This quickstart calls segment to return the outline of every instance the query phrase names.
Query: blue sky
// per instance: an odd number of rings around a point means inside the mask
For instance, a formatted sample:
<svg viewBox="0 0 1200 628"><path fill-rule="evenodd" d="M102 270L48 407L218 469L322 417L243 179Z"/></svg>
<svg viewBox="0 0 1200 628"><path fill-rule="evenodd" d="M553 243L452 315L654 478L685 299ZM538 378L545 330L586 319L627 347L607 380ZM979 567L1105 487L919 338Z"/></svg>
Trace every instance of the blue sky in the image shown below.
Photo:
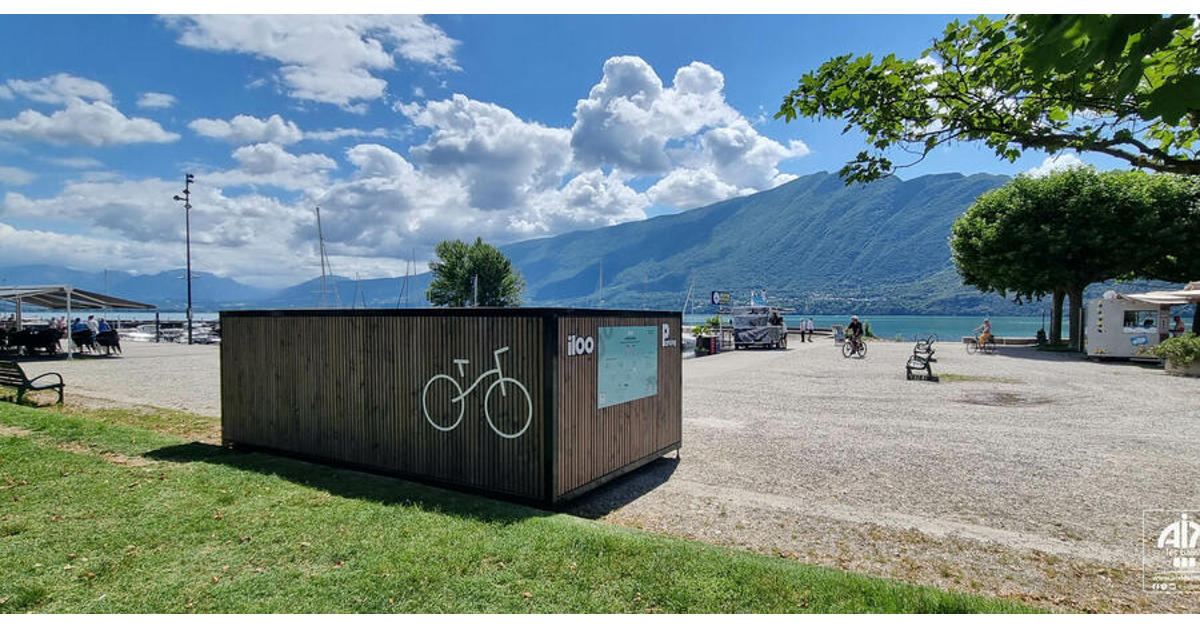
<svg viewBox="0 0 1200 628"><path fill-rule="evenodd" d="M196 268L272 287L319 274L311 207L320 204L336 272L367 277L399 274L412 251L423 262L439 239L482 237L499 244L684 210L781 184L800 174L838 170L861 146L836 120L780 122L771 117L800 75L833 55L856 53L919 55L952 16L441 16L299 17L6 16L0 28L0 266L34 262L151 273L183 265L181 209L171 202L186 172L194 172L193 259ZM938 151L901 177L953 171L1013 174L1046 166L1047 155L1031 153L1012 165L971 144ZM1118 165L1089 155L1085 161L1107 168Z"/></svg>

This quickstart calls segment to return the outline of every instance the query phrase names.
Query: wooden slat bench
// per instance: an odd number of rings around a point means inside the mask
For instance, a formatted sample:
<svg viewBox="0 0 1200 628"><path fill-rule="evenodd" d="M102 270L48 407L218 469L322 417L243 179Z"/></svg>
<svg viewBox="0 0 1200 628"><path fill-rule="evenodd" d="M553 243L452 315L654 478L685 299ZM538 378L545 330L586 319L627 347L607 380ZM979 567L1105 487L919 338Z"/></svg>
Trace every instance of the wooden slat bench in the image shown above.
<svg viewBox="0 0 1200 628"><path fill-rule="evenodd" d="M19 363L11 361L0 360L0 386L15 388L17 392L16 402L20 403L26 391L49 390L53 389L58 391L58 405L63 405L63 393L64 383L62 377L59 373L46 373L31 379L27 377ZM38 384L37 381L50 376L57 377L58 381Z"/></svg>

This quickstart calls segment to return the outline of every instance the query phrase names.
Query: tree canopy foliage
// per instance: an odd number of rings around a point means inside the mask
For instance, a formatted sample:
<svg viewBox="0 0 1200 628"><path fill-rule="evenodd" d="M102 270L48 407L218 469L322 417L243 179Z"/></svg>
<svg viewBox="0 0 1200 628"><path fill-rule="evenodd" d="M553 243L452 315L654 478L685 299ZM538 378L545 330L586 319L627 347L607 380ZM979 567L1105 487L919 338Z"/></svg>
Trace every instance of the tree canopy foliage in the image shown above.
<svg viewBox="0 0 1200 628"><path fill-rule="evenodd" d="M520 305L525 284L520 274L505 255L495 247L478 239L470 245L460 240L447 240L438 244L434 250L438 259L429 263L433 278L425 295L432 305L439 306L462 307L469 305L482 306L514 307ZM476 280L478 284L478 302L475 301Z"/></svg>
<svg viewBox="0 0 1200 628"><path fill-rule="evenodd" d="M1127 171L1097 172L1091 168L1076 168L1041 177L1018 176L1006 185L982 194L953 225L950 243L954 262L964 282L986 292L993 292L1022 301L1058 292L1072 297L1071 340L1077 344L1080 334L1077 317L1084 288L1091 283L1113 279L1157 279L1182 282L1200 275L1200 178Z"/></svg>
<svg viewBox="0 0 1200 628"><path fill-rule="evenodd" d="M1200 174L1200 38L1194 15L1020 15L996 20L981 15L964 24L955 20L919 59L842 55L801 76L798 87L785 97L776 118L827 117L847 120L843 133L856 129L864 133L871 150L863 150L839 172L847 182L875 180L918 162L939 146L958 141L982 141L1000 157L1013 162L1028 148L1054 152L1066 149L1104 153L1138 167L1179 174ZM893 163L892 149L911 155L909 163Z"/></svg>

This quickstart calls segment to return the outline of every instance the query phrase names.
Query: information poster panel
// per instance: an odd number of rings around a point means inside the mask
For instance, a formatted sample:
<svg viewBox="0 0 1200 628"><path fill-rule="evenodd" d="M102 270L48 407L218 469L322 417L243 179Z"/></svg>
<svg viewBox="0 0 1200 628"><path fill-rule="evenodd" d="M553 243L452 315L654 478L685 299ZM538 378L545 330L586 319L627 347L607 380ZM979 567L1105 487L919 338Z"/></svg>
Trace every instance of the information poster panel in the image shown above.
<svg viewBox="0 0 1200 628"><path fill-rule="evenodd" d="M658 330L656 326L617 326L599 328L598 351L598 407L603 408L650 396L657 395L658 353Z"/></svg>

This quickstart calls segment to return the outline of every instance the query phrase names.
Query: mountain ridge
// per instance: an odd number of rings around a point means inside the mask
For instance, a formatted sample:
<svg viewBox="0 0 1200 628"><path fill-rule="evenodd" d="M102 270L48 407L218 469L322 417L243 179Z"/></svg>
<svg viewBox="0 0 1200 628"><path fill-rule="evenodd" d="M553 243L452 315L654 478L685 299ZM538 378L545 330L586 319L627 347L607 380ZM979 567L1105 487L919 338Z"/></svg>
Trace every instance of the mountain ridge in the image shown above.
<svg viewBox="0 0 1200 628"><path fill-rule="evenodd" d="M605 304L623 308L666 303L681 306L689 285L694 282L701 294L720 289L743 294L763 289L783 302L835 304L822 296L834 291L853 301L872 300L877 313L924 310L916 304L922 280L952 268L947 240L951 223L978 195L1007 181L1009 177L983 174L965 175L955 173L923 176L906 181L893 177L869 184L846 185L836 174L822 172L804 176L770 190L671 215L616 226L515 243L500 247L526 275L530 302L598 306L600 264L603 259ZM1006 300L962 287L984 310L1007 309ZM869 290L890 286L897 295L872 295Z"/></svg>
<svg viewBox="0 0 1200 628"><path fill-rule="evenodd" d="M944 173L903 180L893 176L872 183L846 185L836 174L822 172L805 175L772 189L672 214L499 246L527 280L526 305L596 307L601 305L600 272L603 267L603 306L621 308L681 309L690 286L694 289L693 303L707 304L709 291L730 291L739 303L747 300L751 291L766 290L771 302L811 313L916 314L1037 314L1041 307L1021 307L997 295L985 295L962 284L952 264L948 242L951 224L979 195L1008 181L1007 175ZM48 266L0 267L0 284L65 283L102 292L106 284L112 294L159 305L163 310L184 309L186 298L180 269L142 276L118 271L79 271ZM193 288L196 309L311 308L320 305L319 277L277 290L262 289L206 273L194 273ZM356 280L342 277L335 278L342 307L424 307L430 273L410 277L407 298L402 295L403 277ZM336 305L332 293L324 301Z"/></svg>

